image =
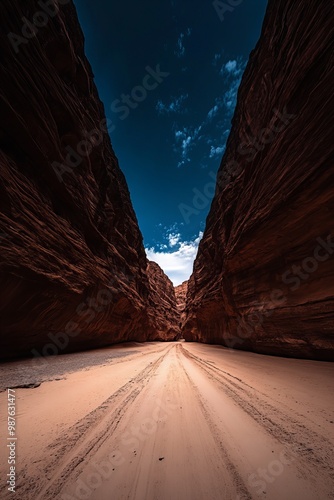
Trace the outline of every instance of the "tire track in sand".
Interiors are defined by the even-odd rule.
[[[333,449],[327,439],[320,434],[307,427],[289,414],[284,413],[280,407],[272,405],[268,400],[272,398],[252,387],[239,378],[213,365],[207,361],[190,353],[186,348],[180,345],[183,355],[200,367],[212,381],[222,388],[226,395],[230,398],[271,436],[284,445],[295,450],[303,463],[299,468],[299,472],[304,478],[310,480],[310,475],[315,483],[319,481],[319,477],[326,473],[326,479],[330,478],[334,483],[334,456]]]
[[[182,362],[181,356],[185,356],[185,350],[181,345],[177,345],[177,355],[181,369],[182,369],[194,394],[208,426],[216,444],[219,449],[220,455],[229,474],[233,482],[238,495],[237,500],[252,500],[252,495],[248,490],[246,485],[235,464],[234,463],[227,450],[223,445],[221,432],[215,423],[210,412],[208,410],[205,402],[199,390],[187,372]]]
[[[48,446],[48,450],[52,450],[53,460],[43,467],[44,478],[38,470],[33,476],[28,477],[26,470],[21,471],[20,480],[17,485],[17,493],[23,498],[34,498],[38,500],[57,498],[67,481],[73,481],[79,476],[86,461],[94,454],[117,428],[124,414],[150,380],[173,346],[168,346],[159,358],[146,367],[135,377],[130,380],[101,404],[67,430],[66,435],[56,440]],[[43,458],[38,462],[43,465]]]

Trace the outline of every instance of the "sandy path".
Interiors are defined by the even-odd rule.
[[[233,500],[266,498],[272,500],[323,500],[334,497],[334,443],[333,364],[271,357],[229,350],[220,347],[181,343],[153,344],[121,348],[127,355],[108,359],[104,366],[89,366],[84,370],[79,368],[58,381],[45,382],[36,389],[17,389],[18,450],[19,476],[16,494],[0,496],[23,499],[160,500]],[[5,492],[4,479],[6,451],[3,439],[1,445],[1,492]],[[0,426],[1,436],[6,435],[5,420],[1,414]],[[4,404],[7,396],[4,392],[0,394],[0,405]]]

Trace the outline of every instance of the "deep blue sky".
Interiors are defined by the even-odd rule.
[[[250,52],[255,46],[260,34],[267,0],[245,0],[225,13],[222,21],[211,2],[166,0],[161,2],[150,0],[118,2],[107,0],[74,0],[85,37],[85,50],[94,72],[96,84],[108,118],[113,121],[115,130],[110,134],[114,149],[129,186],[132,201],[150,258],[158,261],[176,285],[188,278],[192,268],[200,233],[204,228],[211,201],[208,195],[202,202],[203,208],[195,214],[185,212],[193,207],[194,189],[202,193],[217,172],[228,135],[235,104],[236,91]],[[123,95],[130,95],[135,87],[142,86],[148,66],[155,70],[158,65],[168,76],[145,96],[140,89],[134,90],[141,102],[130,100],[129,112],[119,110]],[[148,85],[153,86],[155,80],[147,78]]]

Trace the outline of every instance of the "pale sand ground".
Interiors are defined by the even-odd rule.
[[[23,377],[27,382],[45,380],[48,369],[56,379],[33,389],[17,389],[18,482],[16,494],[7,494],[4,479],[6,472],[6,392],[0,394],[1,413],[0,430],[1,483],[0,497],[27,500],[49,499],[134,500],[230,500],[253,499],[284,500],[323,500],[334,497],[334,408],[333,387],[334,365],[329,363],[279,358],[228,350],[221,347],[178,342],[169,344],[151,343],[145,345],[135,344],[53,358],[50,365],[33,371],[31,361],[25,361],[1,365],[2,380],[13,379],[13,385],[20,385]],[[103,366],[93,366],[97,358]]]

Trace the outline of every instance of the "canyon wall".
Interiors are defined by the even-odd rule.
[[[183,334],[186,340],[220,344],[229,347],[276,355],[330,360],[334,360],[334,248],[333,225],[334,201],[334,153],[333,130],[334,105],[333,36],[334,11],[329,3],[310,0],[306,9],[302,1],[270,0],[260,40],[251,55],[239,89],[237,105],[225,153],[218,172],[216,190],[188,288],[186,318]]]
[[[57,8],[50,2],[39,2],[32,0],[4,0],[1,7],[2,23],[0,81],[0,244],[1,250],[0,273],[0,320],[1,328],[0,349],[2,357],[25,355],[43,355],[94,347],[130,340],[142,341],[160,338],[167,340],[174,338],[178,331],[178,319],[174,329],[169,316],[164,323],[162,314],[156,321],[150,305],[159,301],[154,281],[152,289],[147,274],[147,259],[126,182],[110,143],[107,120],[93,80],[92,70],[84,54],[84,39],[73,3],[69,0],[56,2]]]
[[[149,318],[151,323],[154,327],[153,335],[150,335],[149,340],[157,340],[164,341],[173,339],[176,340],[180,337],[181,332],[180,325],[180,314],[177,305],[174,288],[173,284],[157,263],[149,260],[147,270],[150,286],[150,292],[148,312]]]
[[[179,285],[175,287],[175,292],[177,308],[178,311],[180,316],[180,321],[181,329],[186,316],[185,313],[186,301],[188,285],[188,281],[185,281]]]

